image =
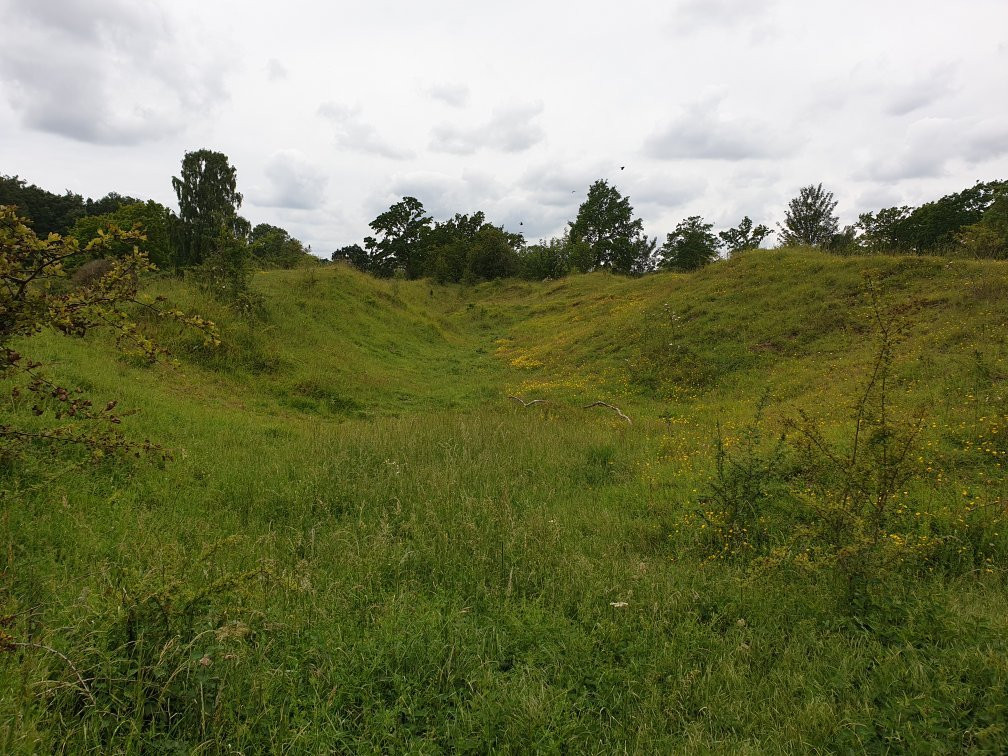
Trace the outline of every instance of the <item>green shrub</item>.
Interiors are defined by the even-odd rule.
[[[765,392],[757,405],[754,418],[744,428],[737,443],[730,446],[719,424],[715,444],[715,476],[702,503],[709,508],[698,513],[709,529],[704,536],[710,553],[726,556],[742,556],[765,553],[770,536],[766,523],[773,515],[769,510],[784,498],[787,477],[788,453],[787,439],[784,433],[768,434],[764,415],[769,402],[769,393]]]

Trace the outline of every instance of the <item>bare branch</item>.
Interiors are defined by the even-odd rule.
[[[544,404],[548,401],[544,399],[536,399],[527,401],[517,396],[509,395],[507,398],[511,399],[519,403],[524,407],[529,407],[538,404]]]
[[[624,420],[629,424],[632,424],[632,420],[617,407],[611,404],[601,401],[597,401],[585,406],[584,409],[592,408],[598,406],[604,406],[614,411]]]

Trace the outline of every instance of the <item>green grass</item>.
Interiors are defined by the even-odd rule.
[[[540,283],[494,282],[470,288],[371,279],[341,267],[257,274],[254,284],[265,300],[263,317],[244,320],[172,279],[157,279],[150,289],[220,322],[225,345],[207,352],[194,335],[152,324],[181,366],[133,364],[98,336],[81,341],[42,333],[29,347],[60,379],[138,411],[122,423],[130,438],[153,438],[173,451],[172,461],[117,462],[39,448],[2,469],[0,615],[10,614],[18,649],[0,656],[0,752],[521,751],[612,752],[1003,752],[1008,746],[1008,593],[1005,583],[1008,422],[1008,265],[929,258],[841,258],[796,250],[748,254],[688,276],[662,274],[634,280],[596,274]],[[715,472],[712,441],[718,432],[734,447],[766,388],[771,390],[770,426],[805,409],[831,439],[849,438],[851,411],[876,349],[864,274],[870,273],[905,332],[893,367],[892,402],[899,412],[927,411],[914,471],[893,521],[900,537],[933,539],[902,566],[885,569],[858,606],[850,606],[827,564],[802,569],[709,550],[701,517]],[[769,534],[787,543],[792,499],[782,495]],[[598,399],[621,407],[632,425],[605,408],[582,408]],[[549,400],[525,409],[507,396]]]

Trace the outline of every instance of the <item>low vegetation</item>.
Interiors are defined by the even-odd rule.
[[[1008,746],[1008,596],[1005,582],[1008,430],[1007,264],[936,256],[838,256],[807,248],[753,250],[733,236],[738,252],[689,274],[667,272],[630,279],[603,271],[536,282],[502,279],[470,284],[373,278],[348,265],[244,272],[241,282],[224,275],[221,294],[202,277],[153,276],[121,304],[139,333],[168,351],[176,362],[120,353],[108,333],[4,332],[4,348],[44,365],[45,378],[113,409],[125,443],[155,442],[166,451],[136,460],[34,435],[0,460],[0,752],[533,750],[699,752],[1003,752]],[[0,426],[44,428],[16,392],[19,378],[5,375]],[[196,325],[150,311],[160,297],[202,318]],[[105,279],[55,283],[54,297]]]

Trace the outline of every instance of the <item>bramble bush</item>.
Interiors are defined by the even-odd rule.
[[[786,433],[768,434],[764,415],[770,402],[770,393],[765,391],[756,408],[754,417],[743,429],[737,444],[728,442],[719,424],[715,441],[715,476],[709,487],[707,496],[701,503],[708,509],[697,511],[706,526],[703,540],[710,554],[736,557],[765,552],[770,534],[766,526],[768,518],[773,516],[770,510],[784,498],[789,459]]]
[[[841,580],[847,598],[853,602],[862,601],[874,585],[904,563],[915,563],[932,544],[927,538],[899,532],[902,509],[900,499],[912,479],[921,471],[915,461],[916,442],[923,426],[923,412],[906,418],[892,403],[892,371],[894,352],[900,336],[900,325],[883,312],[873,281],[866,279],[879,342],[864,388],[855,402],[850,438],[844,442],[831,442],[805,411],[785,423],[801,463],[802,485],[794,492],[797,505],[812,515],[808,526],[795,532],[796,542],[805,541],[804,554],[812,554],[821,565],[831,567]]]
[[[715,474],[700,502],[705,507],[690,520],[698,532],[695,541],[707,559],[744,559],[758,569],[782,569],[836,579],[842,606],[855,610],[876,604],[881,586],[914,574],[948,557],[950,544],[977,540],[969,533],[990,531],[990,522],[965,522],[958,528],[937,520],[928,528],[913,520],[921,514],[908,491],[923,473],[923,450],[919,441],[924,422],[923,412],[908,413],[893,402],[893,362],[902,327],[884,310],[872,280],[866,280],[878,344],[863,387],[854,402],[850,428],[845,438],[836,439],[805,411],[784,420],[772,434],[765,417],[766,397],[758,404],[754,419],[744,430],[739,441],[730,448],[719,430],[715,443]]]

